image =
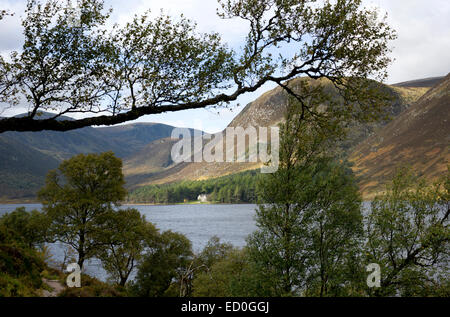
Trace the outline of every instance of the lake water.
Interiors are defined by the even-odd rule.
[[[138,206],[130,205],[123,208],[136,208],[145,216],[147,220],[153,223],[162,231],[170,230],[184,234],[192,241],[194,251],[197,252],[201,251],[211,237],[218,236],[222,242],[228,242],[237,247],[241,247],[245,245],[247,236],[256,230],[254,218],[256,205],[188,205]],[[93,275],[103,280],[107,277],[97,260],[90,260],[86,266],[86,273]],[[30,204],[26,205],[0,205],[0,216],[5,213],[13,211],[17,208],[22,206],[29,210],[35,209],[40,210],[41,205],[37,204]],[[53,256],[53,260],[57,262],[64,258],[64,247],[59,245],[52,245],[51,252]]]

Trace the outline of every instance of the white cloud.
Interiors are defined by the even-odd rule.
[[[393,42],[393,50],[392,57],[396,59],[389,68],[389,83],[393,83],[428,77],[447,75],[450,71],[450,60],[449,56],[450,48],[450,2],[446,0],[366,0],[365,4],[373,4],[381,8],[381,10],[388,13],[388,20],[392,27],[397,31],[398,39]]]
[[[14,13],[14,16],[6,16],[0,23],[0,53],[8,53],[21,47],[23,41],[21,21],[20,16],[24,12],[25,8],[25,2],[19,1],[10,1],[0,0],[0,8],[3,9],[9,10],[10,13]]]

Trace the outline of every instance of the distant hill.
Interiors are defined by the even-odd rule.
[[[140,173],[134,173],[128,175],[128,183],[131,188],[152,184],[160,184],[185,180],[201,180],[218,177],[258,168],[262,165],[258,163],[204,163],[184,163],[170,166],[158,172],[147,168],[151,173],[145,173],[145,164],[139,166]],[[234,120],[229,125],[229,127],[247,127],[252,126],[257,127],[261,126],[265,127],[276,126],[283,121],[287,107],[288,95],[280,86],[274,89],[265,93],[254,101],[248,104]],[[396,87],[384,85],[384,89],[394,97],[391,105],[387,110],[388,114],[393,118],[397,116],[420,98],[430,88],[422,87],[417,88],[401,87]],[[343,150],[350,152],[352,148],[370,136],[383,126],[389,122],[387,121],[383,122],[363,125],[354,125],[349,128],[349,140],[340,144]],[[294,89],[298,89],[301,80],[311,80],[304,78],[297,78],[288,83]],[[336,93],[330,82],[323,80],[322,82],[330,93]],[[133,164],[127,160],[128,166]]]
[[[170,136],[174,127],[168,125],[152,123],[136,123],[138,124],[123,125],[111,127],[97,128],[88,127],[80,129],[64,132],[49,131],[35,132],[7,132],[0,135],[22,143],[60,160],[66,159],[81,153],[94,153],[99,152],[112,151],[119,157],[124,158],[140,151],[146,145],[152,141]]]
[[[171,157],[171,151],[173,146],[179,139],[164,138],[152,142],[147,145],[140,151],[133,156],[124,161],[124,174],[126,175],[128,184],[130,186],[136,185],[136,183],[140,183],[139,179],[144,179],[151,176],[156,173],[162,171],[173,164]]]
[[[422,87],[431,88],[437,85],[446,78],[444,77],[446,76],[441,76],[439,77],[432,77],[421,79],[403,82],[401,83],[394,84],[391,86],[407,88]]]
[[[96,130],[103,134],[103,138],[112,141],[116,148],[115,151],[119,157],[125,158],[131,155],[134,155],[144,149],[147,145],[153,141],[170,137],[174,127],[169,125],[154,123],[136,123],[134,124],[130,124],[108,127],[97,128]]]
[[[8,132],[0,134],[0,200],[4,201],[12,199],[33,199],[37,190],[44,184],[45,176],[49,170],[56,168],[61,161],[81,153],[96,153],[108,151],[112,151],[119,157],[124,159],[132,155],[138,154],[150,143],[159,139],[170,137],[174,127],[168,125],[152,123],[138,123],[111,127],[96,128],[88,127],[81,129],[65,132],[46,131],[40,132]],[[166,162],[154,161],[157,166],[152,166],[150,160],[146,160],[148,168],[158,170],[166,166]],[[153,157],[153,153],[148,157]]]
[[[416,172],[427,179],[433,180],[442,175],[450,162],[450,73],[416,103],[377,133],[358,145],[349,158],[354,164],[354,170],[360,178],[361,189],[366,196],[372,196],[383,189],[383,185],[391,178],[396,168],[406,165],[411,166]]]
[[[104,135],[95,129],[90,127],[72,131],[64,132],[45,131],[41,132],[6,132],[1,135],[5,137],[34,149],[61,161],[80,153],[89,153],[109,151],[111,150],[115,152],[119,155],[123,155],[122,150],[115,145],[113,141],[109,139]]]
[[[36,192],[44,183],[45,176],[48,171],[57,167],[59,163],[57,159],[32,148],[22,143],[0,134],[0,200],[4,201],[12,199],[29,199],[35,197]]]
[[[260,168],[261,163],[189,163],[173,164],[171,157],[171,150],[177,139],[170,139],[173,127],[164,124],[148,123],[133,124],[96,128],[90,127],[67,132],[55,132],[51,131],[18,133],[10,132],[0,134],[0,201],[14,199],[21,200],[32,199],[37,191],[43,184],[45,175],[49,170],[57,167],[61,161],[80,153],[93,153],[112,151],[124,161],[124,171],[129,189],[135,189],[145,185],[170,183],[182,180],[204,180]],[[362,190],[367,196],[380,189],[382,184],[391,176],[395,167],[401,164],[410,164],[428,178],[435,178],[441,173],[448,159],[449,129],[448,119],[449,99],[449,75],[445,79],[431,78],[384,86],[387,92],[393,96],[393,102],[386,110],[391,119],[383,122],[362,125],[357,123],[349,127],[349,140],[338,145],[340,149],[349,154],[360,180]],[[230,123],[230,127],[275,126],[284,120],[288,97],[284,90],[278,87],[266,93],[246,106],[240,114]],[[299,78],[288,82],[293,89],[298,89],[300,81],[311,79]],[[332,85],[323,80],[327,90],[333,93]],[[431,85],[437,81],[438,85],[430,90]]]

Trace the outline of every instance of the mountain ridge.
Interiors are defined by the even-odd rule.
[[[431,88],[437,85],[444,80],[446,76],[437,76],[435,77],[430,77],[426,78],[418,79],[393,84],[390,86],[401,87],[407,87],[405,88],[412,87],[426,87]]]
[[[177,139],[171,139],[171,133],[174,127],[159,123],[132,123],[110,127],[90,127],[68,132],[7,132],[0,135],[0,199],[4,201],[14,198],[20,200],[31,199],[43,183],[47,171],[56,167],[63,160],[80,153],[97,153],[111,150],[122,159],[128,188],[133,189],[151,184],[161,184],[175,182],[182,180],[202,180],[219,177],[259,168],[261,163],[185,163],[175,164],[171,158],[171,150]],[[393,120],[371,125],[353,127],[350,133],[351,142],[339,145],[348,151],[356,173],[360,180],[361,191],[366,195],[371,195],[381,187],[393,170],[393,163],[407,163],[412,160],[420,161],[420,155],[428,159],[428,164],[414,166],[425,175],[435,178],[443,168],[443,162],[448,156],[449,133],[445,120],[449,120],[445,110],[450,103],[448,97],[450,75],[442,77],[433,77],[384,86],[395,98],[388,110]],[[265,93],[247,105],[232,121],[228,127],[275,126],[283,121],[287,105],[287,96],[282,88],[278,87]],[[408,155],[392,157],[386,155],[394,153],[395,148],[402,150],[405,146],[409,146]],[[431,141],[417,140],[414,130],[423,132]],[[298,78],[289,83],[295,86],[296,82],[305,78]],[[415,146],[420,149],[414,155]]]
[[[175,165],[161,171],[144,175],[133,175],[127,178],[130,184],[130,188],[154,184],[161,184],[186,180],[201,180],[228,175],[258,168],[262,165],[258,163],[196,163],[192,162]],[[280,86],[263,94],[258,98],[246,106],[231,122],[227,127],[241,127],[246,128],[250,126],[256,127],[261,126],[265,127],[276,126],[284,120],[284,115],[287,109],[288,95]],[[383,85],[394,97],[394,102],[390,105],[389,112],[394,117],[398,115],[421,97],[430,88],[422,87],[416,88],[402,87],[398,87]],[[358,126],[352,129],[350,135],[351,142],[340,145],[345,148],[350,148],[360,142],[374,133],[386,123],[381,124],[371,124],[363,126]],[[289,82],[292,87],[301,86],[297,84],[301,81],[307,78],[298,78]],[[325,88],[331,91],[334,89],[329,83],[325,82]]]
[[[112,151],[119,157],[123,159],[138,153],[150,143],[159,139],[169,137],[175,127],[158,123],[132,123],[132,124],[109,127],[89,127],[67,132],[44,131],[40,132],[7,132],[0,134],[0,200],[4,201],[33,199],[36,195],[37,190],[44,185],[45,177],[49,170],[57,168],[61,161],[68,159],[75,155]],[[45,113],[40,117],[45,117]]]

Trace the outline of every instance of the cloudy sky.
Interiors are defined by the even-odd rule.
[[[397,30],[398,40],[392,43],[394,62],[389,68],[389,78],[387,83],[394,83],[421,78],[446,75],[450,72],[450,1],[446,0],[364,0],[365,5],[379,7],[381,12],[387,12],[390,24]],[[222,21],[215,15],[217,4],[215,0],[105,0],[106,6],[114,9],[112,20],[119,23],[126,23],[134,14],[138,14],[150,9],[156,14],[162,9],[171,15],[177,16],[182,14],[198,23],[199,30],[204,32],[215,31],[221,33],[224,41],[234,48],[239,48],[246,33],[246,26],[237,21]],[[232,110],[196,110],[143,117],[138,121],[153,122],[160,122],[177,126],[199,128],[209,132],[217,132],[224,128],[243,108],[246,104],[274,86],[268,85],[254,93],[243,96],[235,103]],[[16,17],[10,17],[0,22],[0,53],[4,54],[20,48],[22,39],[22,31],[19,18],[24,10],[26,0],[0,0],[0,9],[7,9],[16,13]]]

